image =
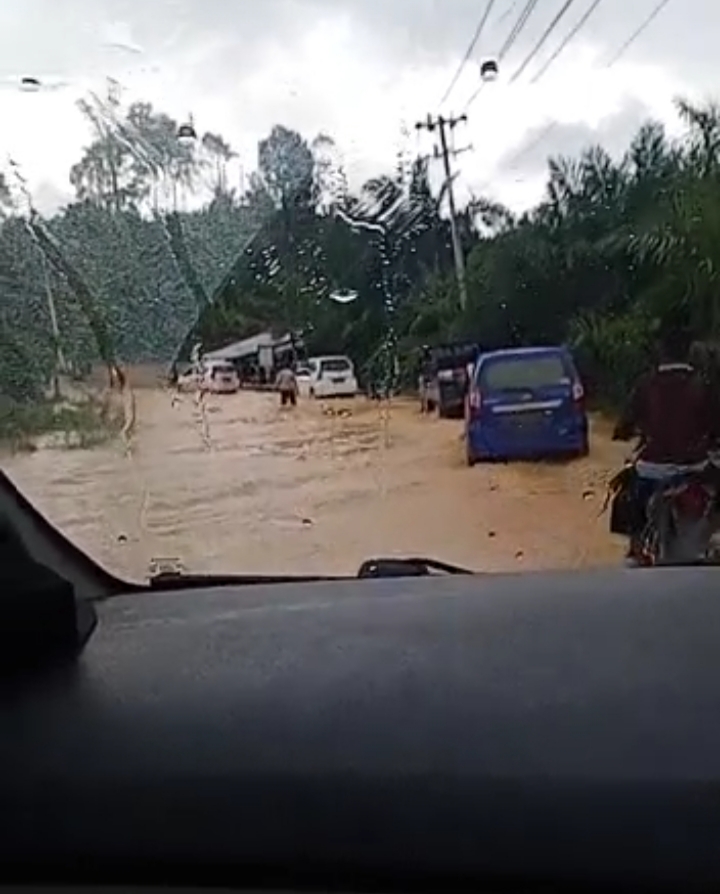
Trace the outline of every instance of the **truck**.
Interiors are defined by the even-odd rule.
[[[422,412],[431,413],[437,411],[440,418],[462,418],[469,381],[469,374],[480,353],[480,347],[477,343],[464,341],[436,345],[432,346],[426,345],[422,347],[419,380],[419,393]]]

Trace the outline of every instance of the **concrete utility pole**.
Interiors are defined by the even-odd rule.
[[[439,115],[434,118],[429,114],[426,121],[416,123],[416,130],[426,130],[431,133],[437,130],[439,134],[440,150],[439,155],[443,163],[445,178],[444,187],[447,191],[450,216],[451,235],[461,308],[465,309],[467,302],[467,290],[464,257],[457,228],[455,199],[453,185],[454,178],[451,168],[450,157],[459,155],[462,150],[451,150],[448,145],[447,130],[453,130],[458,124],[467,122],[467,116],[463,114],[458,117],[446,117]]]
[[[61,396],[60,381],[60,374],[64,374],[68,371],[61,345],[61,341],[56,309],[50,279],[49,262],[43,253],[42,260],[45,281],[46,297],[51,324],[51,328],[55,355],[55,362],[52,380],[53,386],[53,395],[55,400],[59,400]]]

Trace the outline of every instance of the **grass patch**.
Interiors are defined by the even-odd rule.
[[[119,428],[116,420],[109,420],[101,405],[94,401],[74,403],[45,401],[28,404],[23,404],[0,398],[0,445],[15,452],[36,450],[44,441],[47,445],[71,449],[87,449],[106,442],[118,433]]]

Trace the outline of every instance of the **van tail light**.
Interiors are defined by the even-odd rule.
[[[572,397],[574,402],[579,409],[584,409],[585,399],[585,392],[582,384],[577,380],[572,387]]]
[[[478,388],[471,388],[468,395],[468,406],[471,417],[477,417],[480,413],[482,402],[480,391]]]

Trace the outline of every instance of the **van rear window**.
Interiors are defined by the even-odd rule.
[[[549,354],[535,357],[517,357],[495,360],[483,367],[481,385],[490,391],[496,391],[522,389],[532,389],[569,382],[569,376],[562,356]]]
[[[344,358],[333,358],[321,361],[321,372],[347,372],[350,368],[350,362]]]

